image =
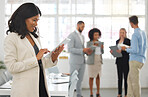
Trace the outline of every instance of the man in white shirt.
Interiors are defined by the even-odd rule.
[[[70,54],[70,61],[69,59],[70,67],[70,74],[72,74],[76,69],[78,72],[78,77],[79,79],[76,86],[77,97],[82,97],[81,90],[81,84],[83,79],[85,68],[85,59],[84,54],[91,54],[92,52],[90,48],[84,48],[84,36],[82,34],[83,28],[84,30],[85,25],[83,21],[79,21],[77,24],[77,26],[76,31],[72,32],[68,37],[72,40],[68,43],[68,50]]]

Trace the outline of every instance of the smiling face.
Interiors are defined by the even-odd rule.
[[[36,16],[31,17],[25,20],[27,29],[29,32],[33,32],[34,31],[36,26],[37,26],[37,23],[39,19],[40,15],[36,15]]]

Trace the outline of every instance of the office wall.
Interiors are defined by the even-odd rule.
[[[1,0],[0,3],[0,61],[4,59],[4,55],[3,46],[4,37],[5,25],[5,20],[4,22],[5,18],[5,0]]]

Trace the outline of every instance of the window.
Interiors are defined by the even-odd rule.
[[[120,28],[126,28],[127,32],[127,37],[130,38],[133,33],[133,29],[130,26],[129,22],[128,17],[132,15],[137,15],[139,18],[139,25],[142,30],[145,30],[145,0],[94,0],[28,0],[28,1],[34,2],[40,9],[43,15],[42,16],[38,24],[39,29],[41,37],[42,46],[47,48],[51,51],[55,46],[72,32],[76,29],[76,25],[77,21],[81,20],[85,22],[85,30],[84,28],[83,34],[85,37],[85,42],[89,41],[88,34],[89,30],[93,28],[94,27],[96,27],[100,29],[102,33],[102,36],[100,40],[104,42],[105,53],[104,53],[103,57],[109,59],[113,57],[109,54],[109,46],[114,45],[115,45],[116,41],[119,37],[119,32]],[[6,25],[8,20],[11,15],[25,0],[7,0],[6,3],[6,9],[5,7],[6,13]]]

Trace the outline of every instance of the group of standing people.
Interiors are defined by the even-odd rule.
[[[15,11],[11,17],[8,22],[8,27],[7,35],[4,42],[5,59],[4,60],[6,66],[8,70],[13,76],[13,81],[11,91],[11,97],[49,97],[48,89],[46,81],[45,73],[45,69],[50,67],[56,65],[58,56],[62,51],[64,49],[64,45],[60,46],[50,55],[43,57],[44,54],[51,52],[47,49],[41,47],[40,40],[40,35],[37,29],[37,23],[41,15],[42,15],[40,10],[35,4],[31,3],[24,3]],[[70,53],[70,71],[71,75],[76,69],[78,72],[78,77],[79,79],[76,86],[77,97],[82,97],[81,88],[81,82],[82,84],[85,68],[85,64],[88,63],[90,93],[90,97],[93,97],[93,81],[96,77],[96,82],[97,90],[96,97],[100,97],[100,85],[101,65],[103,64],[102,55],[104,53],[104,49],[103,42],[99,41],[99,39],[101,36],[101,32],[98,28],[94,28],[89,31],[89,35],[90,41],[87,42],[87,46],[85,49],[84,42],[85,44],[84,37],[82,34],[83,28],[84,30],[85,25],[83,21],[79,21],[77,24],[77,27],[75,31],[68,36],[72,40],[68,44],[68,50]],[[144,64],[146,59],[146,48],[147,44],[146,39],[146,35],[138,26],[138,19],[135,15],[129,18],[132,28],[134,28],[134,33],[130,44],[130,39],[126,38],[126,33],[125,29],[120,29],[120,36],[119,40],[117,40],[116,44],[123,44],[130,45],[130,48],[122,47],[117,52],[122,52],[122,58],[117,58],[116,61],[118,73],[118,79],[119,93],[118,97],[121,97],[122,93],[122,79],[124,74],[125,84],[125,96],[130,97],[140,97],[140,89],[139,74],[140,70]],[[87,61],[85,61],[85,54],[89,55]],[[128,78],[128,93],[127,90],[127,76]],[[128,57],[130,53],[130,58]],[[128,62],[129,59],[129,64]],[[129,75],[128,73],[129,70]]]
[[[124,81],[125,97],[141,97],[141,90],[139,76],[140,70],[144,64],[146,60],[147,42],[147,40],[146,33],[139,28],[138,23],[138,17],[136,16],[131,16],[130,18],[129,16],[129,21],[132,28],[134,28],[134,33],[131,40],[127,38],[126,33],[127,33],[125,28],[121,28],[119,32],[119,38],[116,42],[117,47],[120,49],[115,52],[122,53],[122,57],[120,57],[116,58],[116,60],[115,64],[117,65],[118,83],[118,93],[117,97],[122,97],[122,83],[124,78]],[[85,49],[84,44],[84,37],[82,34],[82,32],[85,26],[85,24],[82,20],[77,23],[77,27],[75,31],[68,36],[71,40],[68,45],[68,50],[70,53],[70,73],[72,74],[74,70],[78,70],[78,77],[79,79],[77,83],[76,88],[77,97],[83,97],[81,91],[81,84],[83,79],[85,68],[85,64],[88,64],[88,71],[89,81],[90,93],[90,97],[93,97],[93,81],[95,77],[96,79],[96,84],[97,88],[96,97],[101,97],[100,94],[100,84],[101,68],[103,63],[102,56],[103,52],[104,54],[104,47],[103,42],[99,41],[99,39],[101,36],[101,32],[98,28],[94,28],[89,31],[88,34],[90,41],[87,42],[87,46]],[[86,61],[85,58],[85,54],[88,56]],[[112,49],[109,53],[113,53]]]
[[[89,74],[89,83],[91,92],[91,96],[93,96],[93,79],[96,78],[97,92],[97,97],[101,96],[100,95],[99,88],[100,90],[100,77],[101,69],[102,59],[102,55],[104,51],[103,50],[103,43],[98,40],[101,36],[101,32],[100,30],[96,28],[92,29],[89,32],[89,36],[90,40],[91,41],[87,42],[87,48],[84,47],[84,36],[82,34],[83,28],[84,30],[85,25],[83,21],[79,21],[77,24],[77,29],[67,37],[71,39],[71,40],[68,44],[68,50],[70,53],[70,61],[69,59],[70,65],[70,73],[72,74],[74,70],[77,70],[78,72],[78,77],[79,79],[76,86],[77,97],[82,97],[81,88],[81,84],[83,79],[85,68],[86,61],[84,55],[85,54],[89,55],[88,56],[87,64],[89,64],[88,66],[90,67],[88,68]],[[101,53],[99,54],[95,53],[96,49],[96,48],[100,50]]]

